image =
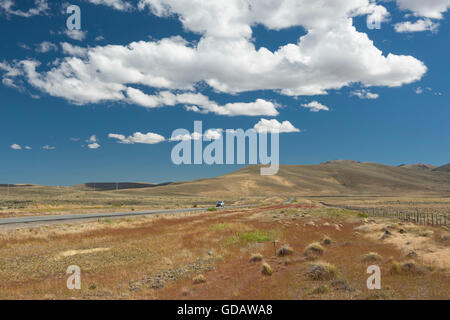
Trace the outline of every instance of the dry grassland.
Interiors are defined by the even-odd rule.
[[[322,207],[318,202],[300,201],[287,205],[265,205],[257,208],[149,217],[137,217],[68,224],[30,227],[17,230],[0,230],[0,299],[7,299],[275,299],[448,299],[450,295],[449,246],[448,229],[399,224],[396,220],[375,220],[359,217],[357,212]],[[372,264],[378,264],[382,271],[382,290],[369,291],[366,286],[367,267]],[[66,270],[69,265],[80,265],[82,286],[81,290],[68,290]],[[317,248],[308,253],[304,253],[311,244]],[[381,240],[387,229],[390,235]]]

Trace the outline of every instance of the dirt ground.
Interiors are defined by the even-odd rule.
[[[359,213],[340,209],[324,208],[317,202],[306,201],[285,205],[262,206],[257,208],[149,217],[138,217],[69,224],[42,226],[0,231],[0,299],[446,299],[450,298],[449,233],[445,227],[420,227],[393,220],[376,220],[365,218]],[[81,268],[81,290],[68,290],[66,284],[68,277],[66,270],[72,264]],[[381,268],[381,290],[367,289],[367,267],[375,264]]]

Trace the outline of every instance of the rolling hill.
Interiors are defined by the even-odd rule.
[[[444,172],[450,172],[450,163],[449,163],[445,165],[434,169],[435,171]]]
[[[396,195],[400,196],[411,195],[450,195],[450,172],[435,171],[419,166],[411,166],[395,167],[374,163],[364,163],[343,160],[345,161],[333,161],[317,165],[282,165],[277,176],[260,176],[260,166],[252,165],[232,173],[214,178],[174,183],[164,186],[142,189],[135,192],[165,195],[174,195],[220,196],[262,196],[295,195]]]

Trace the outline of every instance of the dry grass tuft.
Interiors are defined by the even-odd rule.
[[[326,285],[323,285],[319,286],[312,291],[312,294],[326,294],[330,292],[330,288]]]
[[[201,284],[206,282],[206,279],[204,275],[200,274],[193,278],[193,283],[196,284]]]
[[[267,276],[271,276],[273,273],[273,271],[270,265],[266,262],[262,264],[262,271],[261,271],[263,275]]]
[[[250,257],[249,262],[257,262],[262,261],[263,257],[261,254],[257,253],[255,254],[254,254]]]
[[[374,262],[379,261],[383,259],[382,256],[375,252],[370,252],[370,253],[362,255],[361,257],[361,261],[364,262]]]
[[[328,236],[324,236],[321,241],[321,244],[324,245],[330,245],[332,242],[331,238]]]
[[[429,267],[417,265],[414,261],[406,261],[408,262],[401,263],[397,262],[393,262],[390,270],[391,274],[400,275],[422,275],[427,273],[431,271]]]
[[[331,264],[324,262],[316,262],[318,263],[314,263],[310,264],[307,270],[306,275],[313,280],[332,280],[336,278],[337,274],[337,270],[335,266]]]
[[[316,242],[314,242],[307,246],[307,247],[304,252],[306,256],[312,256],[321,255],[323,254],[325,250],[320,243]]]
[[[277,253],[277,255],[281,257],[289,255],[291,255],[295,252],[294,251],[288,244],[286,244],[280,248]]]

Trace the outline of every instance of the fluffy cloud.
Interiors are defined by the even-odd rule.
[[[64,31],[64,34],[68,36],[70,38],[74,40],[81,41],[82,41],[86,38],[87,32],[87,31],[78,30],[74,29],[75,30],[68,30],[68,29]]]
[[[89,2],[93,4],[99,5],[103,5],[108,6],[115,9],[116,10],[123,11],[127,11],[132,9],[133,7],[129,2],[121,0],[86,0]]]
[[[61,43],[61,46],[64,54],[73,56],[78,57],[85,57],[87,53],[87,50],[88,49],[77,46],[75,46],[69,43],[65,42]]]
[[[100,148],[100,145],[96,142],[88,144],[88,148],[91,149],[96,149]]]
[[[140,132],[137,132],[130,136],[127,137],[121,134],[115,134],[111,133],[107,136],[110,138],[117,139],[119,143],[126,144],[157,144],[162,142],[166,140],[165,139],[164,137],[158,134],[149,132],[149,133],[144,134]]]
[[[42,149],[47,150],[52,150],[56,149],[56,147],[48,145],[44,145],[42,148]]]
[[[208,141],[221,139],[223,134],[223,129],[209,129],[204,133],[204,137],[203,138]]]
[[[254,129],[259,133],[270,132],[287,133],[300,132],[300,130],[296,128],[288,121],[284,121],[281,123],[275,119],[268,120],[262,118],[258,123],[254,125]]]
[[[54,44],[48,41],[43,41],[36,47],[36,51],[40,53],[46,53],[52,51],[57,51],[58,49],[58,47]]]
[[[420,19],[415,22],[412,22],[408,21],[395,24],[395,30],[400,33],[420,32],[425,31],[432,31],[432,32],[436,31],[439,26],[439,23],[434,22],[429,19]]]
[[[33,7],[25,11],[14,9],[15,5],[15,4],[14,0],[0,0],[0,13],[3,12],[8,15],[13,15],[22,17],[27,18],[43,14],[46,14],[49,9],[49,6],[46,0],[35,0],[34,3],[35,7]]]
[[[450,7],[450,0],[426,0],[428,1],[420,0],[396,0],[397,3],[400,9],[412,12],[414,16],[425,18],[412,22],[408,21],[395,24],[395,30],[402,33],[409,32],[436,31],[439,26],[437,22],[431,19],[438,20],[443,19],[443,15]]]
[[[301,105],[302,107],[310,109],[311,112],[328,111],[329,111],[329,108],[326,106],[316,101],[313,101],[307,104],[303,104]]]
[[[169,140],[172,141],[185,141],[194,140],[198,140],[202,139],[203,135],[197,132],[193,132],[192,134],[188,134],[172,136],[173,137]]]
[[[126,91],[128,102],[149,108],[152,108],[166,106],[173,106],[178,104],[182,104],[186,105],[188,110],[196,112],[207,113],[215,113],[220,115],[233,116],[243,115],[246,116],[259,116],[263,115],[268,116],[274,116],[278,115],[277,106],[271,102],[262,99],[258,99],[254,102],[248,103],[229,103],[223,106],[219,105],[200,93],[192,93],[174,94],[169,91],[162,91],[155,95],[148,95],[137,89],[128,87]]]
[[[16,144],[12,144],[10,147],[11,149],[16,150],[22,150],[22,147],[20,145]]]
[[[220,115],[277,116],[276,104],[260,99],[250,103],[230,103],[222,106],[195,92],[197,83],[204,82],[219,92],[232,94],[261,90],[272,90],[289,96],[326,94],[330,89],[338,89],[358,82],[366,86],[381,86],[396,87],[419,80],[428,70],[422,62],[410,56],[385,53],[378,49],[365,33],[358,32],[354,26],[352,18],[361,15],[386,15],[385,8],[367,0],[315,0],[264,0],[195,1],[187,0],[141,0],[138,7],[142,10],[149,8],[152,13],[160,17],[177,16],[185,29],[203,35],[198,43],[188,43],[179,36],[153,41],[133,42],[126,46],[118,45],[99,46],[75,51],[68,47],[65,51],[74,55],[55,61],[51,70],[46,70],[35,60],[25,60],[15,63],[22,77],[36,88],[53,96],[64,98],[76,104],[98,103],[105,101],[118,101],[135,103],[149,108],[180,103],[186,105],[188,110],[199,112],[213,112]],[[260,24],[271,30],[280,30],[301,25],[308,32],[296,42],[287,44],[273,52],[263,47],[256,50],[252,37],[252,26]],[[135,86],[161,91],[154,95],[148,95]]]
[[[355,96],[361,99],[377,99],[379,98],[379,94],[370,92],[370,91],[363,89],[359,90],[358,90],[351,92],[352,97],[353,96]]]
[[[99,145],[98,140],[96,136],[97,135],[92,135],[85,141],[88,142],[87,148],[88,147],[90,149],[96,149],[100,148],[100,143]]]
[[[450,7],[450,0],[395,0],[400,8],[400,9],[405,10],[411,11],[416,16],[424,17],[428,18],[441,19],[443,18],[443,13],[447,11]]]

